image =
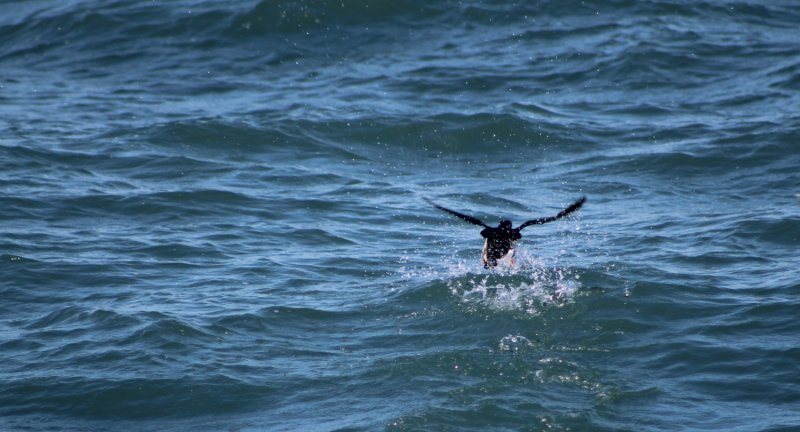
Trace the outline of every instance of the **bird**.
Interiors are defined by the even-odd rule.
[[[424,197],[424,201],[436,208],[460,218],[470,223],[484,227],[480,234],[485,240],[482,255],[482,262],[485,268],[489,269],[497,266],[498,261],[510,256],[510,261],[513,266],[514,249],[515,243],[522,238],[520,231],[525,228],[532,225],[540,225],[558,220],[578,210],[587,201],[585,196],[554,216],[526,221],[517,228],[512,228],[512,222],[508,220],[502,220],[497,227],[492,227],[474,217],[451,210],[441,206]]]

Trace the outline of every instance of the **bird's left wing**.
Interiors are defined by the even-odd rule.
[[[488,228],[490,227],[478,219],[471,216],[467,215],[445,208],[434,203],[428,199],[423,197],[423,199],[429,204],[443,211],[451,214],[467,221],[473,224],[483,226]]]

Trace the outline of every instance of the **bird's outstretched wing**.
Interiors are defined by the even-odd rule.
[[[455,211],[445,208],[434,203],[428,199],[423,197],[423,200],[429,204],[443,211],[463,219],[473,224],[483,226],[488,228],[489,226],[484,223],[478,219],[464,214],[459,213]]]
[[[576,202],[553,217],[539,219],[528,221],[519,226],[516,230],[520,230],[528,226],[533,225],[539,225],[554,221],[570,214],[574,212],[580,208],[586,201],[586,197],[584,196]]]

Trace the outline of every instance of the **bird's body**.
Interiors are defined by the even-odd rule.
[[[511,262],[513,265],[514,247],[515,242],[521,239],[522,237],[518,230],[503,227],[502,225],[495,228],[488,227],[481,231],[481,235],[485,240],[482,256],[482,261],[487,268],[496,266],[498,261],[507,257],[511,257]]]
[[[517,228],[512,228],[512,222],[507,220],[501,221],[498,227],[490,227],[478,219],[440,206],[425,198],[423,198],[426,202],[437,208],[474,224],[479,225],[484,227],[480,234],[485,240],[482,256],[482,262],[486,268],[495,267],[499,260],[509,257],[513,265],[514,248],[515,242],[522,238],[520,231],[524,228],[531,225],[539,225],[557,220],[579,209],[586,200],[586,196],[582,198],[561,212],[557,215],[553,217],[531,220],[524,223]]]

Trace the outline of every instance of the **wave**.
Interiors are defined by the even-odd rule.
[[[86,380],[55,377],[45,377],[7,381],[3,384],[2,411],[5,415],[23,415],[31,413],[61,414],[88,419],[148,419],[205,415],[211,413],[221,413],[240,412],[274,400],[276,392],[271,386],[250,384],[221,374],[198,380],[190,377],[167,379],[150,378],[90,379]]]

